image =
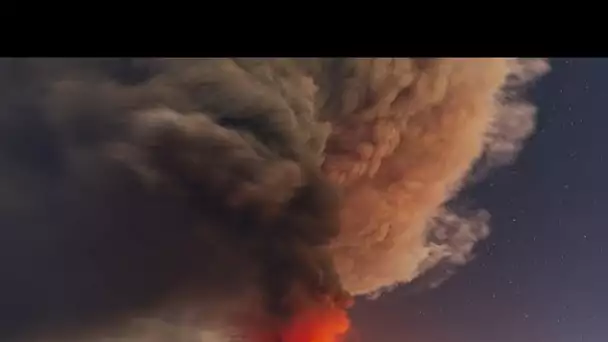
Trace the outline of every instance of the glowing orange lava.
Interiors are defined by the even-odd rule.
[[[334,307],[324,307],[322,308],[317,308],[303,312],[293,319],[291,323],[282,331],[281,338],[283,342],[339,342],[349,328],[350,324],[347,314],[344,310]]]

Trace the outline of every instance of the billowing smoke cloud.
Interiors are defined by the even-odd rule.
[[[345,288],[353,294],[376,294],[380,291],[412,280],[440,263],[445,270],[445,263],[464,264],[470,257],[474,243],[488,235],[488,213],[467,209],[455,211],[446,205],[466,181],[479,178],[489,168],[511,161],[534,128],[534,107],[520,99],[518,90],[549,69],[543,60],[485,59],[381,60],[357,61],[351,65],[353,74],[367,82],[348,80],[344,81],[342,109],[346,114],[335,126],[327,147],[327,157],[324,168],[331,179],[341,185],[344,193],[341,209],[341,234],[332,244],[332,254]],[[477,168],[471,178],[467,177],[475,164]]]
[[[468,180],[476,180],[488,167],[509,161],[532,130],[534,108],[521,102],[515,91],[547,70],[545,62],[536,60],[492,59],[0,59],[0,227],[0,269],[4,275],[0,288],[0,340],[21,336],[31,340],[78,340],[114,338],[123,333],[123,340],[175,340],[186,341],[204,339],[198,328],[239,321],[282,323],[294,315],[327,302],[345,307],[350,295],[374,294],[410,280],[439,265],[466,263],[475,242],[487,235],[487,213],[453,210],[446,204]],[[141,329],[141,320],[125,329],[115,328],[119,323],[150,316],[153,323]]]

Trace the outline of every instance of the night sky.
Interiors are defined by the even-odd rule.
[[[529,92],[529,97],[539,108],[537,130],[514,164],[496,171],[486,181],[465,194],[492,213],[492,235],[477,247],[477,258],[464,267],[438,289],[415,293],[406,287],[385,295],[374,301],[359,301],[353,312],[354,330],[363,342],[608,342],[608,296],[604,293],[608,286],[608,247],[604,247],[608,232],[605,228],[608,217],[608,154],[602,148],[608,145],[608,115],[608,59],[553,59],[551,72],[541,79]]]

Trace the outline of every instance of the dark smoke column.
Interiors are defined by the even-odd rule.
[[[242,293],[258,292],[259,311],[271,316],[288,316],[318,298],[340,296],[342,292],[325,247],[338,232],[336,192],[323,177],[319,167],[328,127],[319,121],[315,104],[316,88],[308,71],[291,60],[243,61],[224,59],[162,60],[150,59],[1,59],[0,126],[0,180],[3,191],[0,201],[0,226],[4,227],[0,247],[0,266],[4,276],[1,286],[1,332],[7,336],[41,327],[81,328],[85,324],[134,315],[168,302],[182,301],[212,308]]]

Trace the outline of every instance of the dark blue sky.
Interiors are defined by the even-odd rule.
[[[438,289],[414,294],[406,288],[385,295],[378,300],[358,303],[353,312],[354,327],[363,342],[608,342],[608,298],[603,291],[608,288],[608,254],[604,245],[608,238],[608,154],[604,149],[608,140],[608,59],[553,59],[551,72],[533,87],[529,93],[539,110],[537,131],[513,165],[495,172],[484,182],[468,193],[474,200],[493,214],[491,238],[478,246],[476,258]]]

